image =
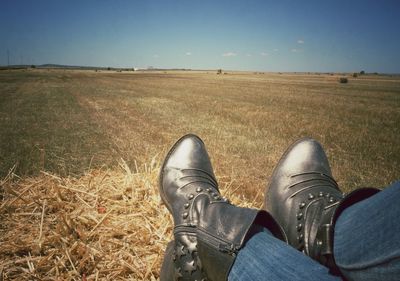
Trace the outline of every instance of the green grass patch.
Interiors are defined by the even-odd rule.
[[[81,106],[74,95],[58,80],[53,81],[54,77],[48,78],[42,75],[28,74],[21,76],[10,73],[5,77],[0,77],[0,126],[1,130],[0,141],[0,175],[4,176],[13,165],[17,165],[16,173],[20,175],[30,175],[35,174],[42,170],[52,171],[61,175],[80,174],[88,168],[92,161],[92,165],[107,164],[113,152],[105,134],[101,130],[90,118],[86,109]]]

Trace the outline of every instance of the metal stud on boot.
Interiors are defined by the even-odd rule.
[[[346,208],[377,193],[379,190],[371,188],[359,189],[347,195],[342,194],[335,180],[333,179],[327,157],[321,145],[313,139],[305,138],[296,142],[289,147],[280,160],[274,171],[267,189],[264,206],[284,229],[288,238],[288,243],[312,258],[329,267],[333,273],[339,274],[333,256],[333,231],[336,220],[340,213]]]

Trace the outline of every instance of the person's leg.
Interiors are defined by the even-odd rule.
[[[350,280],[400,280],[400,182],[396,183],[373,196],[350,207],[343,211],[337,219],[334,236],[334,255],[336,263],[339,267],[344,276]]]
[[[297,250],[278,239],[266,231],[267,232],[260,232],[254,235],[239,252],[235,262],[228,277],[228,281],[259,280],[268,280],[272,281],[281,280],[289,280],[293,281],[302,280],[314,281],[337,280],[341,280],[340,278],[329,274],[328,269]]]

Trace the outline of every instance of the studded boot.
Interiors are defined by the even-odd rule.
[[[379,190],[371,188],[359,189],[347,195],[342,194],[336,182],[333,178],[326,154],[320,144],[312,139],[306,138],[298,141],[291,145],[281,158],[272,175],[266,194],[264,208],[268,210],[283,228],[287,235],[289,244],[324,265],[330,268],[332,274],[341,274],[335,263],[333,253],[333,232],[337,218],[344,209],[377,193]]]
[[[227,199],[221,197],[208,154],[201,139],[194,135],[185,135],[171,149],[167,156],[161,169],[159,186],[162,200],[172,214],[175,226],[174,231],[175,245],[172,253],[174,265],[174,280],[226,280],[237,253],[251,235],[261,227],[266,227],[279,239],[286,240],[285,236],[281,228],[267,212],[245,208],[241,208],[231,205]]]

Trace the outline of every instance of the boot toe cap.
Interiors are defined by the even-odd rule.
[[[290,146],[281,158],[272,175],[270,183],[268,187],[267,194],[271,200],[274,194],[278,195],[282,193],[286,193],[285,189],[291,186],[297,180],[294,176],[310,173],[320,173],[331,177],[331,171],[327,157],[320,143],[313,139],[309,138],[304,138],[299,140]]]

